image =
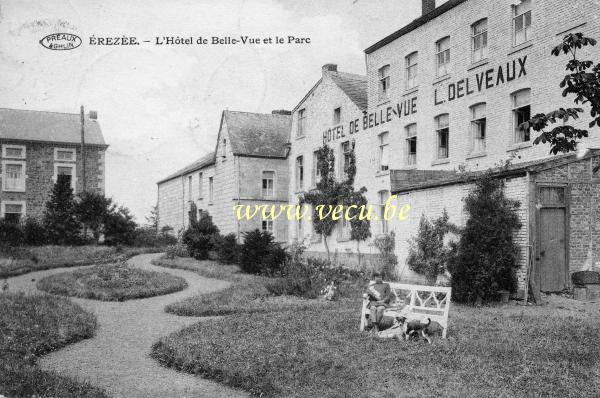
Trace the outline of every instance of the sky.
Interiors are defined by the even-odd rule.
[[[0,107],[76,113],[81,105],[96,111],[108,148],[106,155],[106,195],[130,209],[141,224],[157,201],[157,181],[182,168],[214,149],[222,109],[267,113],[275,109],[292,109],[321,76],[321,65],[334,62],[341,71],[365,74],[365,48],[417,18],[421,11],[421,0],[214,0],[74,1],[48,0],[44,1],[0,0]],[[310,44],[185,45],[157,46],[155,37],[214,37],[289,37],[310,38]],[[74,33],[82,38],[83,44],[79,48],[68,51],[51,51],[41,46],[39,40],[49,34],[58,32]],[[93,46],[88,43],[91,37],[135,37],[142,43],[138,46]]]

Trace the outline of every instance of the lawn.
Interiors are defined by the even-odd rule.
[[[36,360],[39,356],[67,345],[93,336],[96,325],[95,317],[67,299],[45,295],[29,295],[9,293],[0,293],[0,349],[0,394],[9,397],[42,397],[105,398],[106,396],[102,391],[87,384],[78,382],[41,370],[36,364]]]
[[[6,278],[20,275],[32,272],[54,268],[115,262],[124,260],[138,254],[153,252],[160,250],[155,248],[121,247],[94,245],[89,245],[85,246],[49,246],[29,247],[7,248],[0,250],[0,278]]]
[[[232,286],[217,292],[193,296],[169,305],[164,310],[168,312],[183,316],[208,316],[229,315],[237,313],[260,313],[276,311],[283,311],[293,309],[297,311],[308,308],[332,306],[332,303],[302,299],[297,297],[287,296],[274,297],[265,286],[273,281],[273,278],[244,274],[236,265],[223,265],[210,260],[199,261],[189,258],[182,258],[168,259],[164,256],[158,259],[153,260],[153,264],[165,267],[182,269],[195,272],[204,277],[225,280],[232,282]]]
[[[107,301],[122,301],[133,299],[143,298],[172,293],[187,288],[187,283],[184,278],[178,277],[165,272],[149,271],[131,267],[124,263],[106,264],[51,275],[46,277],[37,282],[38,289],[54,294]]]

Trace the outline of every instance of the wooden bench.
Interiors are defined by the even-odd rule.
[[[387,282],[397,298],[400,302],[392,302],[390,307],[385,310],[384,315],[397,316],[404,316],[410,318],[418,318],[423,319],[428,318],[439,323],[443,327],[442,337],[446,338],[448,323],[448,317],[451,299],[451,287],[413,285],[389,282]],[[360,330],[363,332],[366,324],[366,316],[369,312],[368,305],[369,299],[364,297],[361,316]]]

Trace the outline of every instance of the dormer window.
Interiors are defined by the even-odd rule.
[[[224,159],[226,157],[227,153],[227,140],[225,139],[222,140],[222,145],[221,149],[222,149],[221,155]]]

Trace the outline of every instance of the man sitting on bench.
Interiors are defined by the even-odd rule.
[[[378,332],[383,315],[385,310],[389,305],[393,297],[393,294],[389,284],[383,282],[381,273],[376,273],[374,276],[375,280],[368,285],[367,293],[369,300],[368,307],[370,310],[370,314],[367,325],[367,328],[371,328],[372,332]]]

